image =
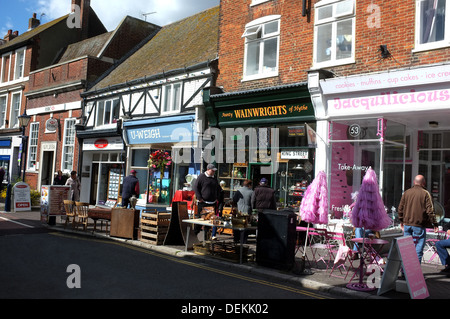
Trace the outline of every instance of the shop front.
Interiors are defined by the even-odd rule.
[[[335,78],[321,78],[319,72],[310,72],[309,87],[314,105],[319,115],[317,119],[318,131],[328,135],[327,142],[319,141],[318,149],[327,151],[327,160],[322,163],[329,173],[330,205],[331,213],[338,217],[343,215],[345,205],[352,204],[352,193],[359,191],[362,179],[368,167],[372,167],[377,174],[380,191],[385,205],[389,213],[394,213],[400,201],[403,192],[412,186],[412,181],[417,174],[424,175],[427,181],[427,187],[435,200],[438,214],[443,215],[443,207],[450,199],[450,174],[447,173],[450,166],[450,117],[448,116],[450,108],[450,64],[428,66],[377,73]]]
[[[200,172],[201,163],[194,160],[195,149],[197,145],[197,122],[194,115],[181,115],[169,117],[146,119],[124,122],[124,139],[128,148],[127,158],[128,162],[128,171],[132,169],[136,170],[140,185],[140,194],[137,206],[143,208],[154,205],[168,206],[177,191],[191,191],[193,181]],[[162,156],[168,160],[163,172],[159,168],[149,166],[150,157]]]
[[[271,186],[276,192],[277,207],[299,206],[304,192],[309,184],[315,176],[314,167],[316,154],[315,149],[316,143],[314,110],[305,83],[286,86],[255,90],[245,92],[212,94],[213,90],[207,88],[204,92],[204,101],[210,126],[210,132],[220,136],[222,141],[221,145],[216,145],[215,153],[220,146],[219,152],[221,156],[214,156],[215,161],[218,166],[218,177],[225,192],[225,198],[232,198],[234,192],[242,186],[245,179],[253,181],[253,187],[257,186],[262,178],[266,178]]]

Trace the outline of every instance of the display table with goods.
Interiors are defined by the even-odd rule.
[[[244,242],[245,232],[256,231],[257,227],[248,223],[248,219],[246,217],[242,218],[233,218],[230,220],[223,220],[216,216],[211,219],[184,219],[183,222],[188,224],[186,239],[189,239],[190,230],[196,225],[204,227],[222,227],[222,228],[235,230],[240,232],[239,245],[228,241],[207,241],[205,235],[202,243],[198,244],[198,246],[194,245],[194,252],[201,254],[207,254],[216,257],[220,257],[237,261],[236,256],[239,256],[239,263],[243,263],[243,259],[244,251],[248,251],[248,248],[244,246]],[[188,240],[186,240],[185,250],[188,251]]]

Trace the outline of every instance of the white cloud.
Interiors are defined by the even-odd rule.
[[[174,22],[219,4],[219,0],[145,0],[130,0],[126,1],[124,6],[124,0],[91,0],[91,5],[105,26],[109,30],[113,30],[122,19],[127,15],[148,21],[161,26]],[[45,22],[62,16],[70,12],[70,0],[39,0],[38,5],[37,12],[44,12],[46,16]],[[143,14],[151,13],[156,11],[156,13],[149,15],[145,18]]]

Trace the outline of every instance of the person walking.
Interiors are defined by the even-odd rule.
[[[438,229],[433,206],[433,200],[429,192],[425,188],[425,179],[423,175],[418,175],[414,178],[414,186],[403,193],[398,209],[398,213],[400,224],[405,236],[412,236],[416,238],[416,252],[419,259],[419,263],[421,263],[424,248],[426,240],[426,227],[432,225],[433,225],[436,232]]]
[[[70,186],[69,195],[69,200],[76,201],[80,201],[80,191],[81,185],[79,180],[77,176],[77,172],[72,170],[70,178],[68,178],[65,184],[66,186]]]
[[[217,169],[213,164],[208,164],[205,173],[200,174],[193,186],[197,200],[197,211],[196,218],[200,218],[201,213],[204,207],[213,207],[216,214],[218,210],[218,203],[220,196],[221,188],[218,181],[214,175]],[[196,235],[201,231],[201,226],[197,225],[194,228],[194,232]]]
[[[269,209],[276,210],[275,191],[268,186],[268,181],[265,177],[260,180],[259,186],[256,187],[252,195],[251,204],[252,202],[252,208],[258,210],[258,212],[262,212],[265,209]]]
[[[140,192],[139,181],[137,177],[136,178],[137,171],[135,170],[131,170],[129,175],[123,180],[122,193],[122,207],[127,208],[130,204],[130,199],[133,195],[137,197],[139,196]]]

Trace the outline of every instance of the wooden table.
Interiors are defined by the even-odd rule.
[[[111,222],[111,213],[112,209],[97,207],[93,208],[90,208],[88,211],[88,217],[94,220],[94,228],[93,233],[94,231],[95,233],[96,229],[97,220],[101,220],[102,223],[101,226],[102,229],[103,221]]]
[[[188,242],[191,225],[197,225],[209,227],[220,227],[240,231],[240,264],[242,264],[243,243],[244,241],[244,232],[247,231],[251,230],[255,230],[258,228],[256,227],[237,227],[229,226],[225,227],[223,224],[219,225],[213,225],[210,221],[201,219],[184,219],[182,221],[188,224],[187,231],[185,250],[186,252],[188,249]]]

